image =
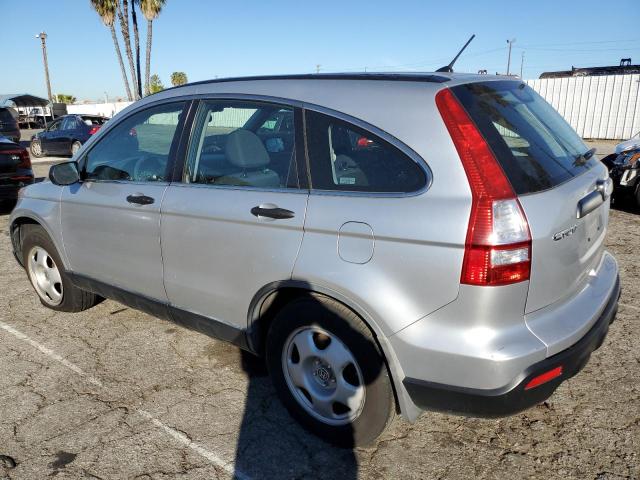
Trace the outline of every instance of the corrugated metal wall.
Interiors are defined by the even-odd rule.
[[[571,125],[582,138],[605,139],[627,139],[640,130],[640,74],[632,75],[613,75],[527,80],[526,82],[552,105]]]

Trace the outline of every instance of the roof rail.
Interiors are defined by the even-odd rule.
[[[277,80],[368,80],[391,81],[409,81],[418,82],[441,83],[449,81],[451,78],[441,75],[426,73],[321,73],[317,74],[303,74],[275,75],[232,77],[193,82],[182,85],[168,88],[160,92],[174,89],[197,85],[234,82]]]

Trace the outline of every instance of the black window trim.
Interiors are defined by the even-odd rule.
[[[189,114],[183,127],[176,157],[175,165],[171,181],[172,186],[233,190],[273,192],[297,194],[309,194],[306,161],[301,161],[301,158],[306,160],[306,149],[304,145],[302,130],[302,102],[276,97],[248,94],[208,94],[189,95],[193,100]],[[188,160],[188,150],[195,132],[196,114],[202,102],[216,102],[242,102],[273,105],[292,109],[294,113],[295,164],[298,176],[298,188],[272,188],[232,185],[207,185],[195,183],[188,183],[184,181],[184,174]]]
[[[175,170],[176,156],[181,145],[184,128],[186,124],[187,118],[191,112],[193,105],[193,100],[187,97],[173,97],[145,104],[133,109],[121,118],[118,118],[116,122],[110,121],[105,124],[106,128],[101,128],[99,134],[84,153],[77,161],[81,182],[91,182],[121,184],[132,185],[168,185],[171,183],[173,174]],[[107,135],[115,128],[135,115],[144,111],[164,105],[174,104],[175,103],[185,103],[183,113],[187,111],[187,115],[183,115],[176,127],[176,134],[179,141],[173,141],[171,146],[165,171],[166,180],[157,182],[153,182],[132,180],[108,180],[86,179],[86,160],[87,156],[102,140]]]
[[[396,198],[419,196],[428,191],[432,185],[433,175],[428,163],[415,151],[394,136],[383,130],[365,121],[353,116],[332,109],[309,103],[303,103],[303,112],[305,131],[305,154],[307,174],[309,179],[310,191],[311,195],[345,196]],[[423,187],[413,192],[377,192],[357,191],[314,189],[310,172],[310,161],[307,142],[306,113],[307,110],[323,114],[355,126],[380,138],[399,150],[418,165],[422,169],[425,174],[425,183]]]

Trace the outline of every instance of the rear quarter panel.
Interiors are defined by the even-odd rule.
[[[430,313],[455,300],[458,294],[465,239],[471,203],[471,193],[457,153],[435,105],[434,96],[436,89],[412,87],[400,89],[392,95],[382,96],[377,110],[372,107],[359,118],[387,132],[412,150],[425,161],[432,173],[431,184],[425,192],[415,195],[391,197],[362,194],[339,194],[311,192],[303,241],[292,279],[321,285],[350,299],[364,309],[384,334],[389,336]],[[338,232],[348,221],[369,225],[373,233],[373,254],[367,263],[348,262],[341,258],[338,243],[345,240]],[[365,250],[369,247],[366,237],[351,233],[351,247],[360,240]]]

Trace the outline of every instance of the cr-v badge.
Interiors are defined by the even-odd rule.
[[[576,223],[575,225],[571,227],[556,233],[552,237],[554,241],[558,241],[568,237],[574,234],[577,229],[578,225]]]

